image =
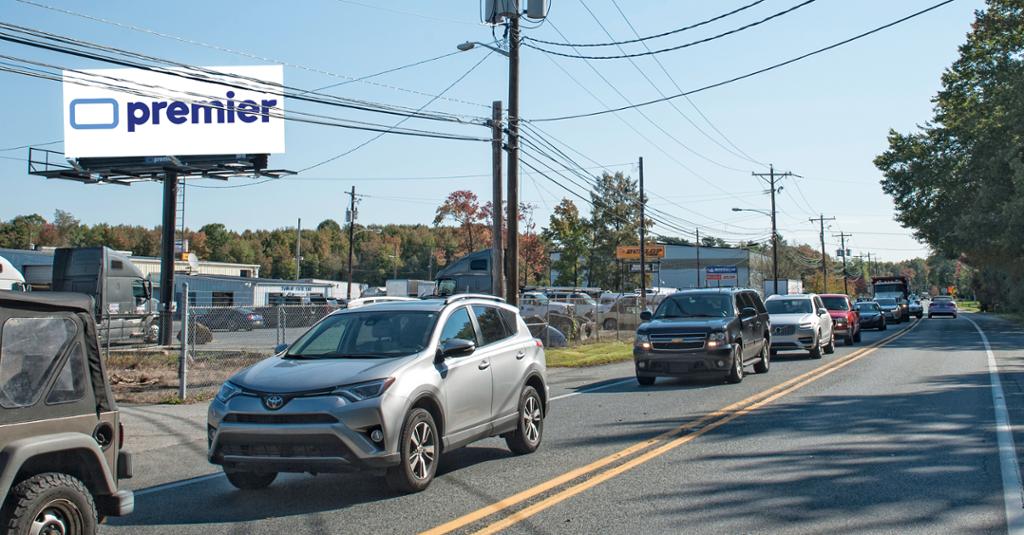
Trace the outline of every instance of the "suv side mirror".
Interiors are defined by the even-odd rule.
[[[829,313],[827,309],[825,308],[819,308],[817,311],[817,312],[819,316],[828,315]]]
[[[653,313],[649,310],[645,310],[640,313],[640,319],[645,322],[647,321],[651,321],[653,317]]]
[[[274,354],[279,354],[287,350],[289,346],[287,343],[281,343],[283,344],[278,344],[274,349]]]
[[[443,341],[439,349],[439,357],[442,359],[452,357],[456,357],[468,355],[474,352],[476,348],[476,344],[474,342],[466,340],[453,338],[445,341]]]
[[[743,318],[748,318],[757,316],[758,312],[754,307],[744,307],[740,312],[740,316]]]

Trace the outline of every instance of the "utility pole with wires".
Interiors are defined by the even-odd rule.
[[[866,263],[868,277],[872,277],[871,265],[871,261],[872,253],[868,252],[857,256],[857,258],[862,259],[867,258],[867,265]]]
[[[848,287],[847,255],[847,251],[845,245],[845,238],[853,236],[852,234],[841,232],[837,234],[833,234],[834,237],[837,236],[841,238],[841,248],[843,264],[844,293],[849,294]]]
[[[503,228],[503,219],[505,214],[503,198],[502,177],[501,173],[502,169],[503,136],[502,127],[502,109],[503,105],[501,101],[493,101],[492,106],[492,117],[491,121],[492,135],[492,255],[492,294],[499,297],[505,296]]]
[[[519,20],[521,14],[517,7],[515,15],[509,16],[508,55],[509,60],[508,119],[508,142],[507,193],[508,213],[507,218],[508,236],[506,280],[506,302],[514,306],[518,306],[519,298],[518,269],[519,265],[519,243],[518,228],[519,206],[519,78],[520,27]]]
[[[297,225],[296,253],[296,275],[295,279],[298,280],[301,278],[301,234],[302,230],[301,223],[301,218],[298,218]]]
[[[639,157],[639,191],[640,225],[639,231],[640,245],[640,300],[641,310],[646,310],[646,266],[645,219],[645,208],[646,200],[644,196],[644,176],[643,157]]]
[[[820,226],[820,232],[821,252],[822,256],[821,260],[822,264],[822,270],[823,280],[822,293],[827,293],[828,289],[827,278],[828,274],[827,269],[827,261],[825,245],[825,232],[824,221],[834,221],[836,217],[825,218],[823,214],[820,214],[819,218],[809,218],[809,222],[819,222]]]
[[[777,226],[776,193],[783,191],[782,186],[776,187],[777,179],[792,177],[800,177],[790,172],[780,173],[775,173],[773,164],[769,164],[769,173],[752,173],[752,175],[767,181],[770,187],[771,203],[771,214],[773,261],[773,274],[774,294],[779,295],[778,281],[779,279],[778,268],[778,237]]]
[[[700,267],[700,235],[699,228],[695,228],[696,236],[695,240],[696,248],[696,287],[699,288],[701,287]]]
[[[346,293],[346,298],[351,301],[352,297],[351,292],[353,281],[354,242],[355,232],[356,210],[355,206],[356,202],[355,186],[352,186],[351,191],[347,193],[350,197],[350,204],[348,212],[349,232],[349,246],[348,255],[347,278],[348,283]]]

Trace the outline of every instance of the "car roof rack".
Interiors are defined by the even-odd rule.
[[[487,294],[463,293],[465,294],[456,294],[446,297],[444,302],[446,305],[458,301],[468,299],[477,299],[488,300],[503,303],[506,301],[502,298]]]

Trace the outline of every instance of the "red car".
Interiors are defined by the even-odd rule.
[[[820,294],[821,299],[828,310],[833,321],[834,331],[836,338],[842,337],[846,346],[861,341],[860,315],[848,296],[844,294]]]

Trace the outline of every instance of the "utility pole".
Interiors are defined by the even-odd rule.
[[[645,222],[645,208],[644,185],[644,173],[643,158],[639,157],[639,191],[640,225],[639,231],[640,243],[640,274],[641,278],[640,287],[641,310],[646,310],[646,263]]]
[[[492,269],[491,273],[492,281],[492,294],[498,297],[505,296],[503,230],[504,207],[502,181],[502,152],[503,148],[502,117],[502,101],[493,101],[492,106],[492,117],[491,121],[492,135],[492,253]]]
[[[398,272],[399,250],[399,242],[396,238],[395,245],[394,259],[393,266],[393,279],[398,279]]]
[[[701,288],[700,265],[700,238],[699,227],[696,230],[696,288]]]
[[[300,280],[301,276],[301,218],[298,218],[297,229],[296,254],[296,280]]]
[[[518,228],[519,206],[519,101],[520,17],[519,2],[515,2],[516,11],[513,16],[509,16],[509,53],[508,136],[507,199],[508,237],[506,281],[506,302],[514,306],[518,306],[519,298],[518,271],[519,267],[519,243]]]
[[[836,217],[826,218],[821,213],[819,218],[809,218],[809,222],[819,222],[820,226],[820,237],[822,260],[822,268],[823,282],[822,293],[827,293],[828,289],[827,280],[827,263],[825,246],[824,221],[834,221]]]
[[[862,259],[867,258],[867,271],[868,277],[871,277],[871,259],[872,253],[868,252],[868,253],[857,255],[857,259],[858,258]]]
[[[355,206],[356,195],[354,185],[348,194],[350,195],[349,218],[349,239],[348,262],[348,269],[347,278],[348,282],[346,294],[347,299],[352,299],[351,292],[353,281],[354,244],[356,215]]]
[[[840,234],[833,234],[833,236],[838,236],[841,240],[841,247],[843,263],[844,291],[848,295],[849,293],[848,288],[847,255],[846,253],[845,240],[846,237],[850,237],[853,235],[843,232],[838,233]]]
[[[772,249],[773,247],[773,276],[774,294],[779,295],[778,280],[779,280],[778,267],[778,238],[776,218],[776,193],[782,190],[781,186],[776,189],[776,180],[788,177],[799,176],[789,172],[775,174],[773,164],[770,164],[767,176],[770,187],[771,203]],[[765,179],[766,173],[752,173],[752,175],[760,178]]]
[[[173,307],[175,295],[174,280],[174,262],[175,202],[177,197],[178,177],[175,171],[167,170],[163,179],[163,204],[161,238],[160,302],[159,309],[159,338],[160,345],[169,346],[172,340],[173,320]],[[182,298],[184,303],[188,298],[186,293]],[[103,315],[109,314],[109,310],[102,310]]]

